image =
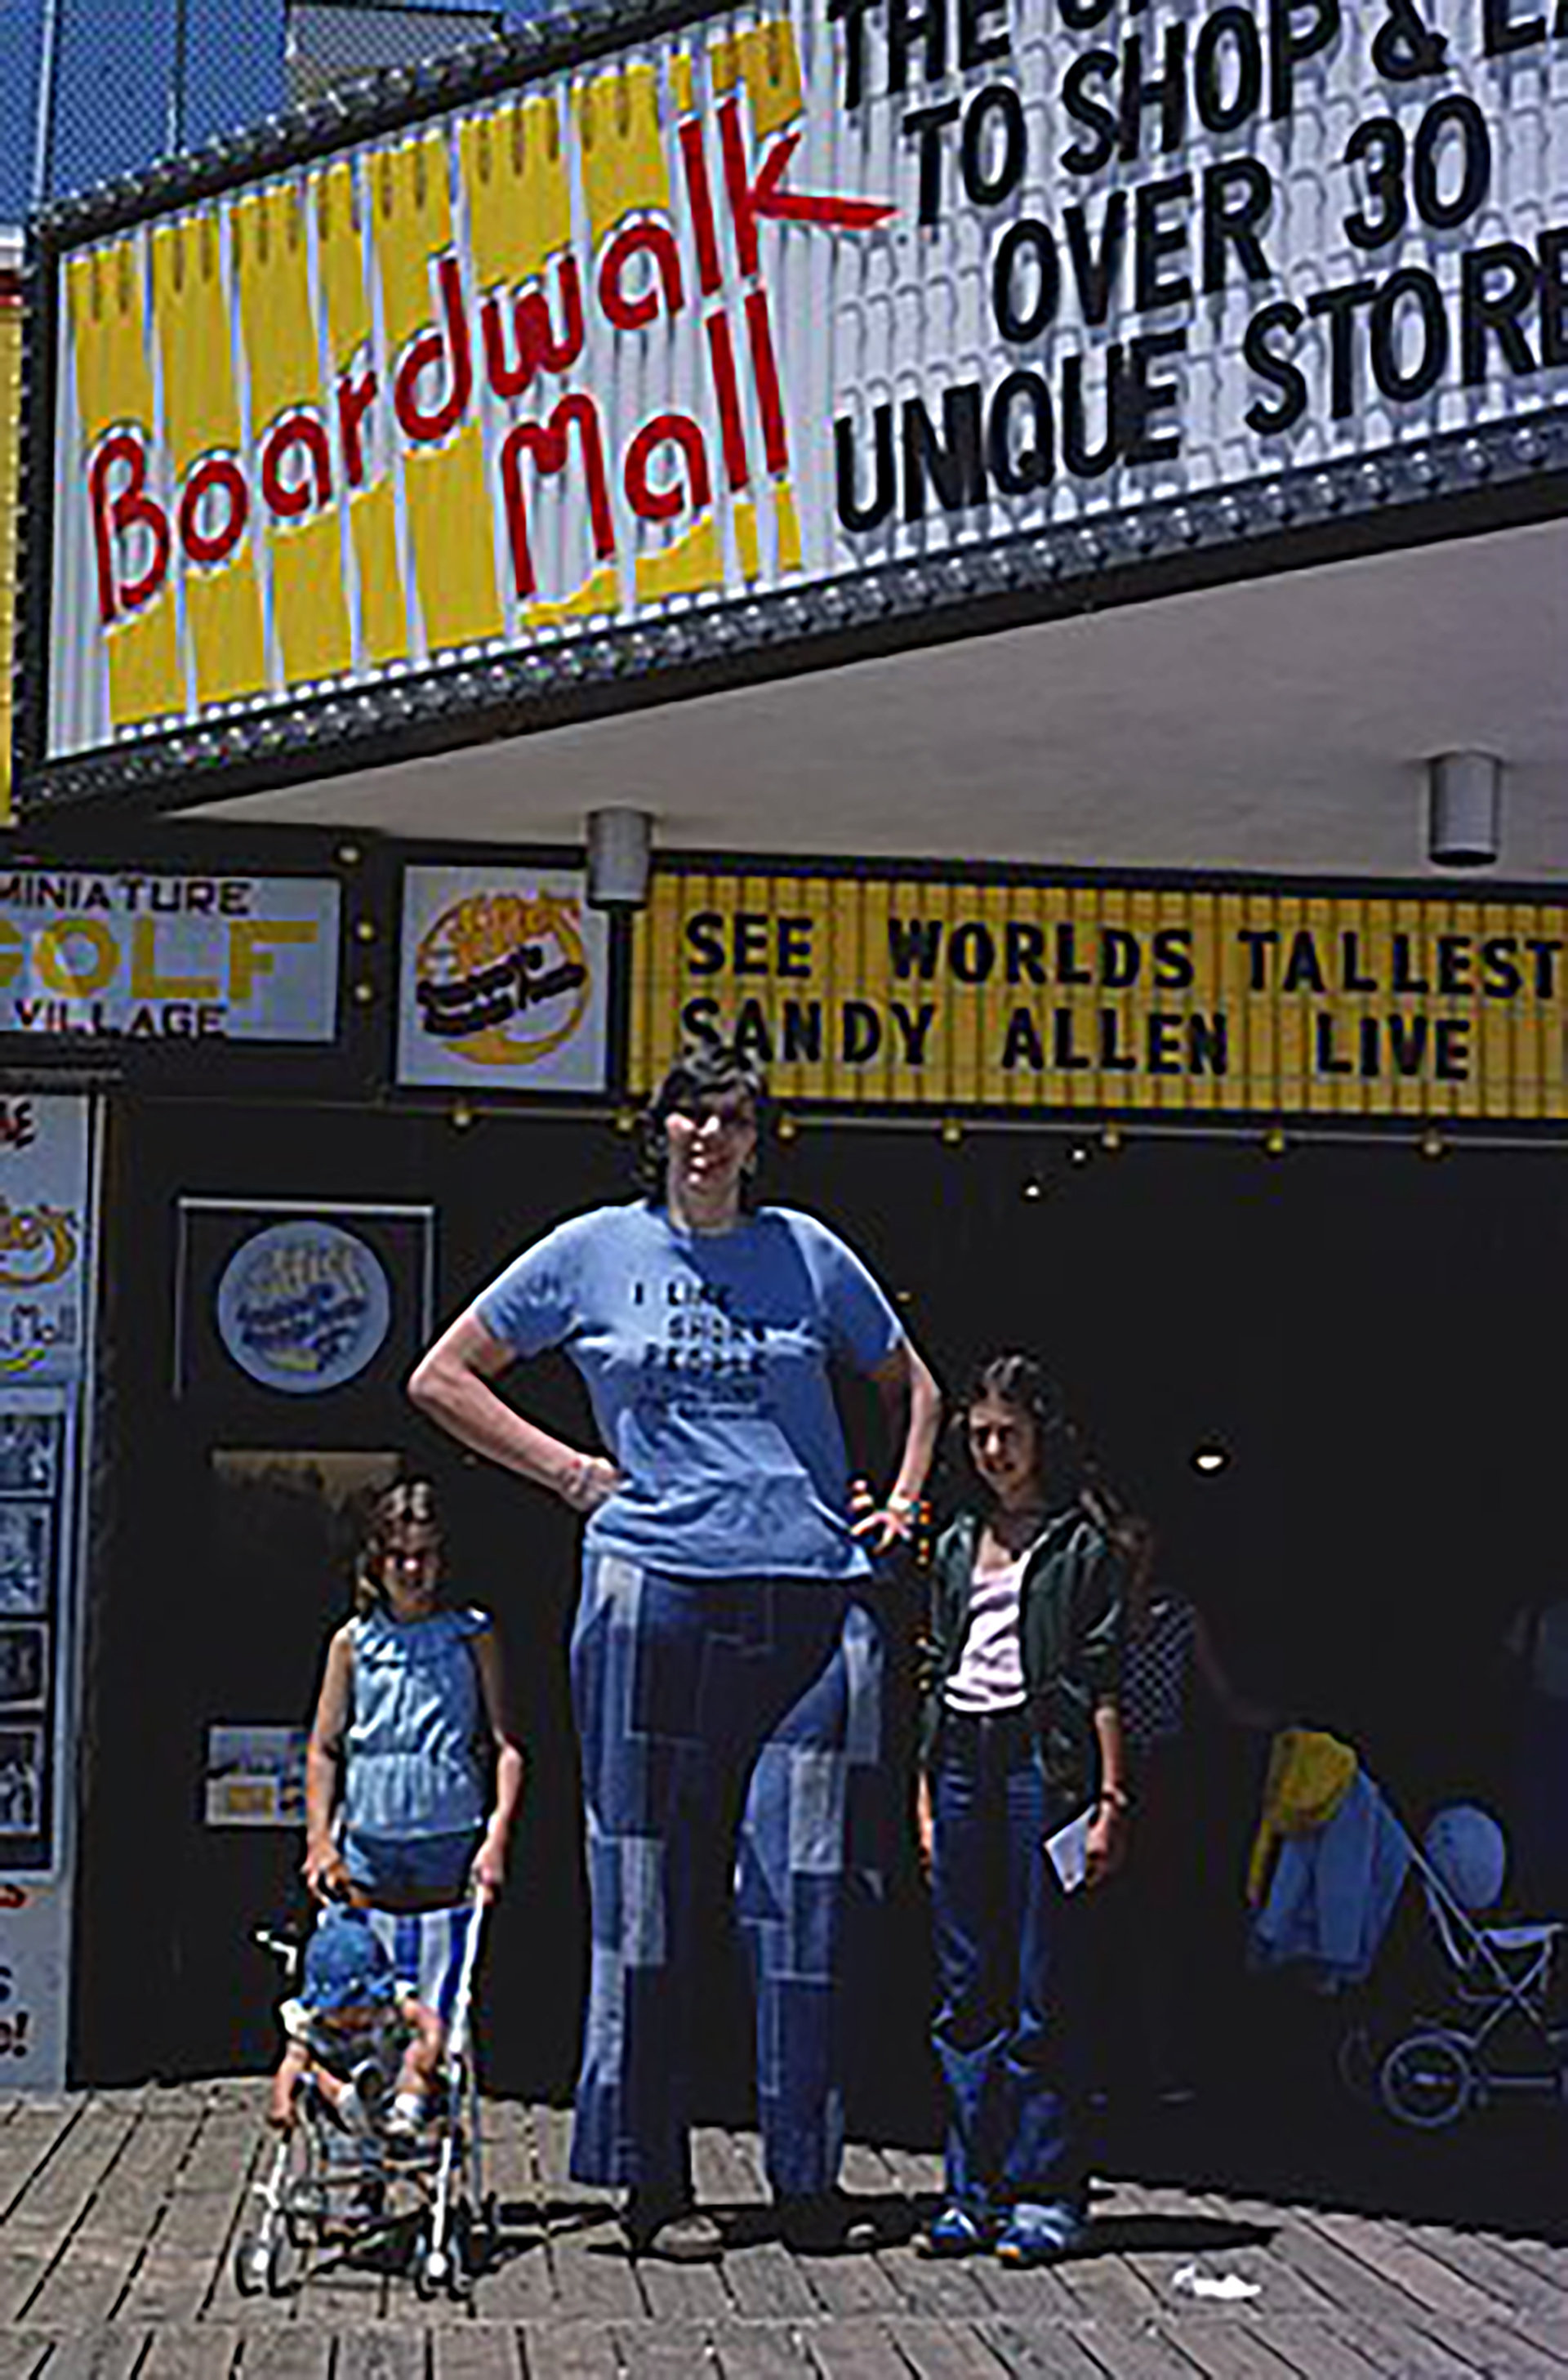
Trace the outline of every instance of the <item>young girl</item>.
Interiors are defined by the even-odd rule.
[[[507,1718],[500,1653],[488,1615],[448,1608],[442,1600],[442,1540],[433,1489],[425,1480],[403,1480],[376,1496],[358,1566],[355,1616],[331,1637],[307,1762],[307,1885],[319,1900],[346,1899],[357,1906],[407,1912],[454,1904],[472,1884],[487,1895],[500,1890],[522,1777],[522,1756]],[[494,1808],[487,1825],[480,1734],[488,1734],[495,1748]],[[341,1833],[334,1827],[341,1787]]]
[[[1082,2239],[1088,2189],[1074,2128],[1077,2050],[1069,1993],[1066,1891],[1048,1845],[1065,1828],[1083,1847],[1083,1883],[1092,1887],[1119,1862],[1128,1803],[1116,1701],[1120,1557],[1080,1500],[1069,1431],[1057,1392],[1032,1357],[1012,1353],[985,1363],[960,1408],[955,1426],[978,1496],[939,1539],[931,1567],[918,1814],[922,1854],[930,1864],[942,2002],[932,2034],[947,2092],[946,2203],[923,2238],[926,2253],[954,2257],[990,2247],[1005,2265],[1034,2265],[1070,2252]]]

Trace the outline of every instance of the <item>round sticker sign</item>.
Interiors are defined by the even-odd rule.
[[[216,1317],[219,1334],[230,1357],[248,1376],[264,1387],[293,1394],[322,1393],[343,1385],[363,1371],[385,1341],[391,1319],[391,1290],[381,1260],[359,1238],[330,1222],[303,1220],[272,1225],[249,1238],[230,1258],[217,1288]]]

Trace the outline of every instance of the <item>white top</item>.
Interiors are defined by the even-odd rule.
[[[1027,1699],[1021,1658],[1019,1621],[1022,1580],[1028,1551],[1003,1569],[982,1572],[978,1566],[972,1574],[969,1623],[958,1666],[945,1687],[944,1706],[957,1712],[978,1715],[1017,1708]]]

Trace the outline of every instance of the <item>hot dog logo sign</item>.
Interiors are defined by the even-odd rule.
[[[405,871],[398,1079],[408,1086],[451,1084],[480,1089],[602,1091],[604,1079],[608,950],[603,918],[588,908],[584,880],[576,873],[412,866]]]
[[[533,705],[602,705],[665,668],[768,658],[990,596],[1045,610],[1193,555],[1359,520],[1366,537],[1396,540],[1404,510],[1492,485],[1568,468],[1568,10],[1513,0],[791,0],[756,11],[635,0],[520,34],[504,61],[451,73],[361,138],[308,125],[256,135],[253,178],[202,161],[51,231],[54,415],[31,443],[30,512],[50,520],[55,617],[29,649],[26,782],[60,799],[120,779],[178,801],[234,758],[287,775],[340,764],[355,740],[516,731]]]

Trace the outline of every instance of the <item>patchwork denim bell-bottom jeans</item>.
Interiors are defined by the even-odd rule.
[[[1081,2209],[1086,2191],[1076,2140],[1082,2057],[1072,1910],[1044,1846],[1051,1812],[1027,1713],[1016,1710],[981,1718],[944,1712],[931,1782],[934,1831],[931,1886],[941,2003],[931,2034],[948,2099],[945,2162],[948,2196],[978,2216],[1021,2203],[1067,2202]]]
[[[805,1578],[681,1579],[608,1556],[589,1557],[572,1643],[570,1672],[582,1764],[591,1923],[590,1983],[570,2165],[576,2179],[681,2200],[690,2194],[688,2129],[693,2028],[701,2025],[702,1976],[696,1972],[699,1912],[732,1881],[755,1986],[758,2111],[770,2181],[777,2194],[819,2193],[836,2180],[843,2136],[838,1969],[850,1833],[879,1781],[882,1635],[868,1602],[842,1583]]]

